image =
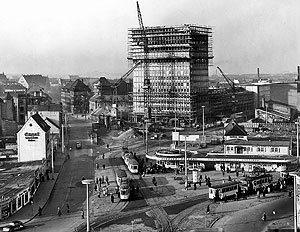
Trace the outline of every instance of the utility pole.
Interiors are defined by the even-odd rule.
[[[185,157],[184,155],[185,159],[185,188],[187,191],[188,187],[188,180],[187,165],[187,147],[186,134],[185,137]]]
[[[52,163],[51,161],[52,165],[52,181],[54,178],[54,152],[53,149],[54,151],[53,146],[53,138],[54,140],[53,136],[53,132],[52,131],[51,142],[51,155]]]
[[[202,109],[202,121],[203,127],[202,128],[203,132],[202,130],[203,134],[202,132],[203,140],[204,143],[205,141],[205,137],[203,136],[205,136],[204,132],[205,128],[205,117],[204,119],[205,115],[204,113],[205,107],[203,104]]]

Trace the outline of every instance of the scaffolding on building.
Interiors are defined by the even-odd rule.
[[[171,119],[175,114],[179,117],[189,122],[197,117],[197,110],[194,105],[193,96],[198,93],[206,93],[209,87],[208,72],[208,66],[212,64],[213,53],[212,50],[212,28],[208,26],[202,26],[187,24],[180,26],[167,26],[145,27],[145,32],[140,28],[131,28],[128,32],[128,59],[134,64],[147,58],[148,73],[150,80],[150,91],[149,104],[152,110],[152,118],[163,119]],[[145,64],[136,69],[133,74],[133,112],[136,117],[144,115],[145,101],[143,86],[144,80],[144,72]],[[145,56],[145,52],[143,46],[143,37],[146,33],[148,46],[147,56]]]

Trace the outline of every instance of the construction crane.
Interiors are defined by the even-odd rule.
[[[113,88],[114,88],[113,93],[113,103],[117,104],[116,105],[116,109],[117,108],[118,96],[117,97],[118,93],[118,88],[122,82],[126,80],[128,76],[132,73],[137,66],[143,62],[141,61],[139,61],[135,63],[134,66],[133,66],[123,75],[121,77],[114,85]]]
[[[144,56],[143,60],[144,66],[144,87],[143,85],[144,93],[144,97],[145,115],[145,119],[151,120],[149,119],[151,119],[150,94],[151,89],[150,86],[149,68],[148,59],[149,49],[148,44],[148,40],[143,22],[141,13],[138,1],[137,2],[137,11],[139,24],[142,34],[142,40],[140,44],[142,44],[144,52]]]
[[[228,77],[227,77],[221,69],[222,68],[218,67],[217,68],[220,72],[231,88],[232,90],[232,101],[233,107],[232,107],[233,115],[235,118],[236,108],[236,95],[235,97],[236,88],[235,83]]]

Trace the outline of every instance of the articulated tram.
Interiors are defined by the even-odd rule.
[[[119,188],[120,195],[120,199],[123,200],[128,200],[130,196],[130,181],[127,176],[126,171],[122,169],[117,169],[116,172],[116,181]]]

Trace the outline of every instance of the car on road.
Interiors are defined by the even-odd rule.
[[[76,149],[81,149],[82,147],[82,146],[81,142],[76,142]]]
[[[26,227],[25,226],[21,221],[13,221],[11,222],[7,225],[2,228],[2,231],[4,232],[8,232],[21,230]]]

